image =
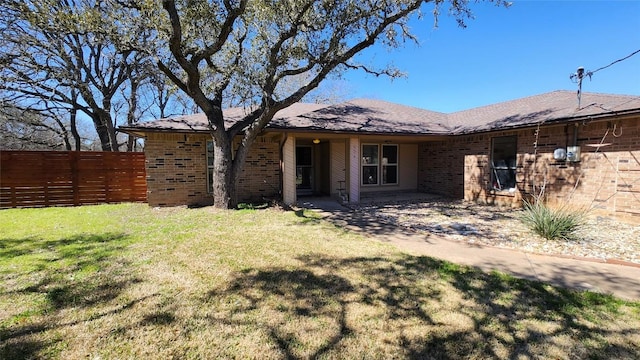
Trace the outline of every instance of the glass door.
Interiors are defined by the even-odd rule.
[[[297,195],[311,195],[313,192],[313,148],[310,146],[296,146],[296,185]]]

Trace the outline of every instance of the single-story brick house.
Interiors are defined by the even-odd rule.
[[[378,100],[354,100],[336,105],[296,104],[280,112],[254,144],[238,187],[240,202],[279,197],[286,203],[294,204],[301,195],[323,195],[356,204],[363,198],[391,192],[426,192],[485,203],[520,205],[523,197],[538,193],[544,185],[548,200],[589,206],[606,212],[640,216],[640,96],[582,93],[580,108],[574,91],[555,91],[543,94],[448,114],[410,107]],[[211,140],[204,114],[194,114],[141,123],[119,129],[145,138],[148,201],[151,206],[167,206],[210,203]],[[246,109],[225,109],[225,120],[234,121],[243,116]]]

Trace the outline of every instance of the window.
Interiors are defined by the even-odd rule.
[[[362,144],[362,185],[394,184],[398,184],[398,145]]]
[[[373,185],[378,184],[378,166],[379,162],[378,160],[379,156],[378,145],[362,145],[362,185]]]
[[[207,191],[210,193],[214,192],[213,191],[213,178],[214,160],[213,145],[213,141],[207,141],[206,146],[207,168]]]
[[[515,136],[509,136],[505,137],[497,137],[492,139],[491,166],[491,185],[494,190],[508,190],[516,187],[516,157],[517,145]]]
[[[382,184],[397,184],[398,176],[398,145],[382,145]]]

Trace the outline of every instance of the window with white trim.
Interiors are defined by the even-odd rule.
[[[379,159],[379,151],[378,145],[366,144],[362,144],[362,185],[378,185]]]
[[[361,149],[362,157],[361,163],[362,185],[386,185],[398,183],[398,145],[363,144]]]
[[[382,184],[398,184],[398,145],[382,145]]]
[[[516,136],[506,136],[502,137],[496,137],[492,139],[491,166],[491,187],[495,190],[505,190],[514,189],[516,186],[516,172],[517,140]]]

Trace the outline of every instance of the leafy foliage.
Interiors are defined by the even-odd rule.
[[[234,208],[236,204],[236,183],[251,145],[278,112],[301,100],[327,78],[351,69],[361,70],[376,75],[395,77],[402,76],[401,71],[385,65],[378,67],[359,62],[356,56],[376,43],[381,43],[392,49],[400,47],[404,41],[416,41],[408,26],[410,17],[418,16],[432,4],[431,11],[437,19],[441,7],[449,6],[449,13],[462,25],[471,16],[468,1],[382,0],[378,1],[326,0],[288,0],[284,1],[264,0],[208,1],[164,0],[161,5],[154,1],[129,0],[122,9],[122,18],[127,19],[125,36],[135,43],[136,33],[151,34],[157,41],[137,47],[141,50],[145,48],[156,58],[159,67],[175,85],[191,98],[207,117],[214,141],[214,203],[216,207]],[[221,109],[230,106],[243,106],[247,110],[243,118],[226,123]],[[231,146],[236,136],[243,136],[237,149]],[[503,0],[486,0],[501,5],[509,5]]]
[[[0,43],[0,100],[30,114],[37,113],[39,118],[47,120],[37,124],[41,128],[46,124],[56,132],[68,150],[86,148],[96,134],[103,151],[119,150],[123,144],[122,135],[118,133],[117,127],[126,123],[130,125],[146,115],[163,117],[165,109],[169,104],[180,107],[169,99],[175,98],[165,77],[160,74],[149,54],[134,49],[122,31],[124,24],[116,17],[117,3],[93,0],[5,0],[0,3],[0,30],[3,35]],[[147,33],[139,32],[137,36],[142,41],[153,41]],[[31,138],[34,146],[42,142],[34,134]],[[126,148],[132,151],[133,143],[130,137]],[[16,116],[9,119],[21,122],[23,117]],[[30,139],[20,136],[24,140]]]
[[[11,102],[0,100],[0,150],[65,150],[65,144],[67,139],[64,135],[64,126],[60,127],[56,122],[40,113],[27,110],[23,110]]]
[[[564,208],[553,209],[541,201],[536,201],[532,202],[524,201],[524,212],[520,219],[535,232],[547,239],[553,240],[556,239],[574,239],[576,231],[580,229],[584,224],[584,218],[587,212],[583,210],[571,210]]]

